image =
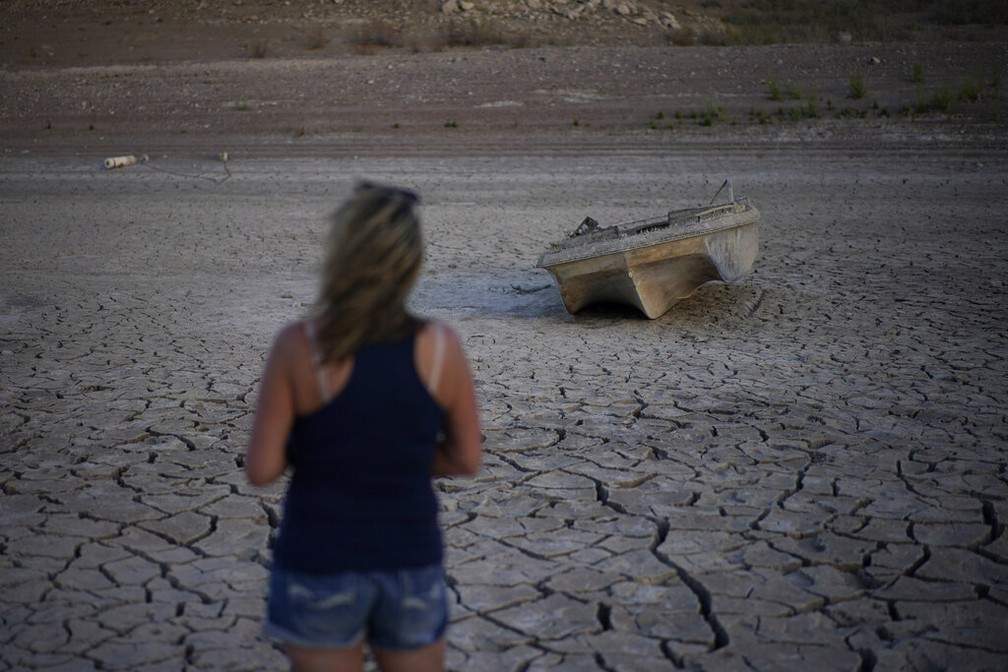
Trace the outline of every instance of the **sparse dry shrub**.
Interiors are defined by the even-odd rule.
[[[446,45],[450,47],[474,47],[507,44],[503,33],[496,24],[476,19],[457,19],[453,18],[444,25],[444,36]]]
[[[735,30],[708,30],[701,33],[699,40],[700,44],[707,46],[730,46],[736,43],[737,38]]]
[[[685,27],[678,30],[672,31],[667,34],[667,39],[672,45],[679,46],[692,46],[697,44],[697,37],[696,32],[691,28]]]
[[[267,40],[261,39],[252,41],[248,45],[250,57],[259,59],[264,58],[269,54],[269,44]]]
[[[865,76],[862,72],[855,72],[848,76],[848,96],[856,100],[863,99],[867,94],[867,84]]]
[[[445,50],[447,46],[446,38],[441,31],[427,29],[409,33],[405,38],[405,47],[414,53],[426,53],[439,52]]]
[[[1008,25],[1008,5],[1002,0],[940,0],[933,11],[935,21],[944,25],[963,25],[970,24],[993,25]]]
[[[356,53],[368,53],[378,48],[386,48],[403,46],[404,42],[401,30],[389,22],[381,19],[374,19],[355,26],[349,29],[346,36],[347,42]]]
[[[510,48],[518,49],[527,48],[533,45],[533,38],[531,32],[527,30],[523,31],[511,32],[504,34],[504,45]]]
[[[325,27],[317,25],[309,29],[305,37],[305,44],[307,49],[312,50],[320,50],[325,48],[329,45],[331,38]]]
[[[413,33],[406,37],[405,46],[414,52],[438,52],[453,48],[476,48],[495,45],[513,48],[521,48],[529,45],[531,38],[530,33],[507,33],[495,24],[474,18],[464,18],[452,17],[437,28]]]

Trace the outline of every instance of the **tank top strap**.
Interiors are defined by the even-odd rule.
[[[317,343],[315,323],[311,320],[304,320],[303,324],[305,335],[311,351],[313,367],[315,374],[319,392],[324,403],[330,402],[330,391],[323,367],[322,353]]]

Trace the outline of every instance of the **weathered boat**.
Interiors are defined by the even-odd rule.
[[[730,183],[726,181],[708,206],[671,210],[665,216],[602,227],[592,217],[586,217],[579,227],[564,240],[553,244],[540,256],[537,266],[546,269],[553,277],[566,309],[572,314],[591,304],[609,302],[628,304],[639,309],[648,317],[654,319],[664,314],[677,302],[692,295],[701,285],[711,281],[734,282],[750,271],[758,252],[758,211],[747,198],[735,199]],[[717,205],[713,204],[727,185],[728,201]]]

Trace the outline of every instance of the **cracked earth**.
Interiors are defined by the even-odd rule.
[[[463,337],[475,375],[486,439],[486,465],[477,478],[438,481],[453,603],[448,666],[454,670],[1002,670],[1008,654],[1008,539],[1006,535],[1006,231],[1008,162],[996,147],[932,146],[848,149],[700,144],[671,151],[591,150],[556,155],[258,158],[221,163],[206,155],[162,156],[117,172],[65,154],[0,159],[1,271],[0,468],[0,670],[281,670],[284,656],[259,637],[271,543],[281,513],[283,483],[260,491],[246,484],[241,464],[264,353],[276,328],[301,314],[313,297],[315,265],[327,215],[360,175],[413,187],[423,195],[430,262],[413,300],[418,311],[451,322]],[[533,267],[539,251],[589,213],[600,221],[631,219],[709,198],[726,175],[761,208],[761,251],[754,273],[735,285],[709,284],[657,321],[605,306],[569,317],[546,273]]]
[[[30,22],[5,43],[5,64],[40,29],[56,48],[50,64],[9,65],[0,71],[0,670],[282,670],[280,652],[259,637],[272,540],[282,513],[283,486],[249,487],[241,465],[268,342],[283,323],[300,316],[312,299],[326,216],[362,176],[419,190],[428,243],[428,265],[413,304],[422,313],[450,322],[463,336],[477,385],[487,450],[484,470],[475,478],[438,480],[453,606],[448,662],[450,670],[1004,670],[1008,644],[1007,137],[996,83],[957,114],[908,116],[896,111],[945,82],[1002,81],[1005,43],[806,45],[756,48],[528,48],[231,60],[236,46],[221,37],[225,57],[192,53],[191,35],[159,32],[192,62],[78,61],[77,43],[116,51],[83,25]],[[588,215],[607,225],[708,201],[726,176],[763,214],[755,271],[735,285],[710,284],[654,322],[609,306],[567,315],[546,272],[534,268],[539,253]],[[771,102],[767,80],[817,92],[823,117],[788,122],[799,101]],[[867,69],[870,100],[846,100],[850,73]],[[131,152],[150,158],[122,170],[101,169],[103,158]],[[724,108],[725,119],[706,129],[690,113]],[[908,79],[914,62],[926,73],[926,89]],[[771,125],[756,119],[781,107]]]

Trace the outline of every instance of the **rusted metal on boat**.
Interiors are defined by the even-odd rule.
[[[726,180],[708,206],[671,210],[665,216],[602,227],[592,217],[586,217],[579,227],[564,240],[553,244],[539,258],[537,266],[545,269],[552,275],[567,311],[573,314],[592,303],[614,302],[635,306],[651,319],[661,316],[677,302],[690,296],[702,285],[712,281],[733,282],[750,272],[758,252],[758,211],[748,198],[735,199],[730,181]],[[712,204],[727,185],[728,202]]]

